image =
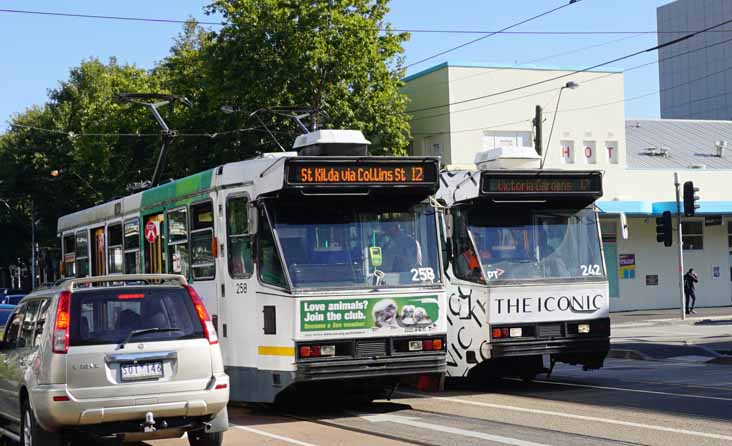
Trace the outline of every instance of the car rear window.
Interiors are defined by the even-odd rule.
[[[132,331],[156,328],[178,330],[144,333],[133,336],[128,342],[168,341],[181,339],[204,338],[204,333],[193,304],[186,290],[181,288],[149,287],[136,287],[132,288],[98,289],[74,291],[71,300],[71,326],[69,346],[77,346],[122,343]]]

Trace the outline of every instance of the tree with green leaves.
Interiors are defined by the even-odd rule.
[[[372,150],[377,153],[405,154],[409,138],[408,118],[405,113],[407,99],[400,92],[402,69],[402,45],[408,38],[408,34],[391,32],[384,19],[388,11],[388,0],[214,0],[207,11],[222,15],[226,25],[213,34],[213,43],[207,49],[209,83],[217,86],[217,95],[223,100],[232,101],[246,110],[275,106],[309,107],[324,112],[315,114],[320,126],[359,129],[374,143]]]

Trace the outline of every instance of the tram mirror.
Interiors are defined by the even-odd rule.
[[[625,213],[620,213],[620,220],[622,239],[627,240],[629,235],[628,232],[628,225],[627,218]]]
[[[382,255],[381,247],[369,247],[369,254],[370,262],[373,267],[377,267],[381,266],[383,262]]]

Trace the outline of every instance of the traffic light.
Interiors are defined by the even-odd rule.
[[[673,236],[672,231],[672,215],[670,211],[664,211],[661,218],[656,218],[656,226],[657,242],[662,243],[667,247],[673,246],[672,245]]]
[[[699,196],[695,193],[699,191],[699,188],[695,188],[693,182],[688,181],[683,184],[683,196],[684,212],[685,216],[695,216],[695,210],[701,207],[695,203],[699,200]]]

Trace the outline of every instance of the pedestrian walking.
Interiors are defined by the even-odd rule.
[[[695,284],[698,283],[698,277],[693,268],[690,268],[688,272],[684,276],[684,290],[686,298],[686,314],[696,313],[694,309],[696,299],[695,292]]]

